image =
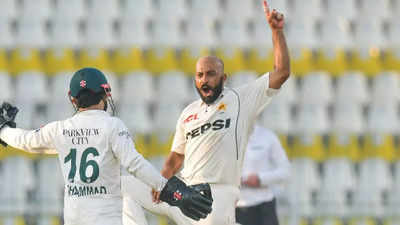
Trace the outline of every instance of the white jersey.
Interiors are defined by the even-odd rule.
[[[209,106],[200,99],[187,106],[181,114],[177,124],[176,131],[172,147],[172,151],[185,155],[183,169],[181,173],[184,180],[189,184],[195,184],[204,182],[239,186],[243,159],[249,134],[258,114],[263,110],[272,97],[278,90],[269,88],[269,74],[265,74],[256,80],[236,89],[225,88],[217,100]]]
[[[72,207],[75,209],[86,206],[83,199],[95,199],[114,198],[120,199],[115,202],[121,202],[121,179],[120,176],[121,166],[126,168],[129,172],[155,189],[160,190],[165,185],[166,181],[135,149],[131,136],[126,127],[121,120],[115,117],[111,117],[107,112],[100,110],[89,110],[78,113],[67,120],[53,122],[39,129],[32,131],[28,131],[16,128],[4,127],[0,133],[0,138],[13,147],[34,153],[58,153],[58,157],[60,161],[65,183],[65,193],[66,203],[65,208],[77,199]],[[96,212],[99,207],[94,207],[91,211]],[[117,208],[122,206],[118,203]]]
[[[246,153],[244,159],[242,175],[242,179],[246,179],[251,174],[257,174],[260,180],[261,187],[257,188],[250,188],[245,186],[241,186],[239,202],[237,204],[238,207],[249,207],[265,202],[273,200],[274,196],[272,189],[278,184],[285,182],[288,178],[290,174],[290,164],[284,149],[283,149],[277,136],[271,131],[265,128],[256,125],[249,139]]]

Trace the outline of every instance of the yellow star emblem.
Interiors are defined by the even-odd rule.
[[[226,109],[226,104],[222,103],[220,103],[218,107],[218,110],[221,111],[221,110],[225,111]]]

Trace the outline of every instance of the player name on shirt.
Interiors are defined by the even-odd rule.
[[[99,136],[100,132],[98,128],[83,128],[81,129],[63,129],[63,136],[72,138],[71,139],[71,141],[73,145],[78,145],[89,144],[89,138],[87,137],[94,136]]]
[[[103,194],[107,194],[107,190],[105,186],[85,186],[71,185],[67,185],[66,187],[68,191],[68,194],[71,198],[72,196],[79,197],[95,195]]]

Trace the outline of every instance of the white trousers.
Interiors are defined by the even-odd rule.
[[[65,198],[64,209],[64,217],[65,225],[122,225],[122,198]]]
[[[165,203],[156,204],[152,202],[151,193],[151,188],[139,180],[132,176],[122,176],[121,179],[122,183],[121,184],[123,196],[123,225],[147,225],[147,221],[141,208],[142,207],[156,214],[167,216],[178,225],[235,225],[235,207],[239,194],[239,190],[237,187],[229,185],[211,184],[212,195],[214,200],[213,203],[213,210],[206,218],[199,221],[195,221],[183,215],[178,207],[172,207]]]

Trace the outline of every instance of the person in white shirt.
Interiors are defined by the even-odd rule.
[[[238,202],[236,208],[236,222],[245,225],[279,225],[276,210],[275,196],[272,190],[276,185],[281,185],[290,177],[290,164],[284,149],[283,149],[277,136],[270,130],[256,124],[249,138],[243,164],[240,193]],[[132,176],[126,176],[122,175],[122,190],[124,198],[124,225],[148,225],[142,208],[156,214],[166,216],[178,225],[183,225],[188,224],[188,219],[181,214],[176,208],[172,208],[165,204],[154,204],[151,198],[147,193],[151,191],[151,187]],[[135,187],[135,193],[129,191]]]
[[[122,225],[122,204],[120,167],[125,168],[128,173],[135,176],[160,193],[160,199],[174,206],[178,206],[185,215],[197,220],[204,218],[210,213],[212,200],[200,193],[188,187],[176,177],[172,177],[168,180],[161,176],[159,172],[146,160],[136,150],[129,131],[121,120],[106,113],[109,104],[114,110],[111,94],[111,89],[104,74],[99,70],[92,68],[83,68],[75,73],[70,82],[70,99],[77,111],[72,117],[61,121],[52,122],[36,130],[26,130],[15,128],[15,117],[19,109],[5,102],[0,109],[0,134],[1,144],[11,146],[32,153],[39,153],[58,154],[65,183],[64,220],[66,225]]]
[[[284,183],[290,177],[290,164],[284,149],[282,147],[278,138],[272,131],[260,126],[255,125],[253,132],[250,137],[244,160],[242,173],[240,195],[236,210],[236,221],[243,225],[279,225],[276,209],[276,203],[273,191],[274,186]]]
[[[212,56],[203,57],[199,59],[196,65],[195,83],[200,99],[192,103],[183,110],[177,122],[176,130],[171,150],[163,167],[162,175],[167,178],[172,177],[180,171],[180,175],[187,185],[196,185],[208,182],[212,188],[213,210],[207,218],[201,221],[189,221],[185,224],[220,225],[228,225],[235,224],[235,209],[239,194],[241,171],[248,139],[258,115],[270,101],[284,82],[288,79],[290,72],[290,66],[288,50],[283,30],[284,26],[284,16],[275,10],[270,11],[266,1],[264,0],[264,10],[266,18],[271,29],[275,60],[275,67],[273,71],[263,75],[256,80],[237,88],[233,89],[223,86],[227,76],[224,72],[224,64],[219,58]],[[157,203],[158,196],[154,193],[154,198]]]

